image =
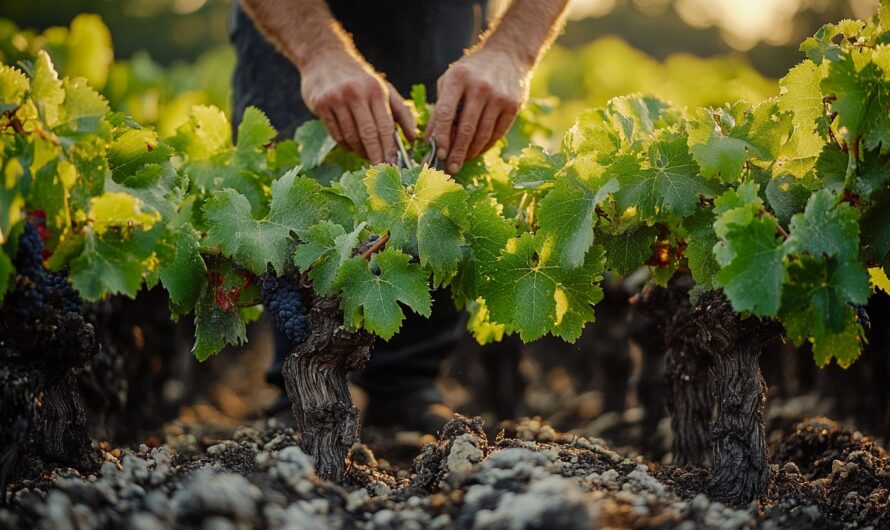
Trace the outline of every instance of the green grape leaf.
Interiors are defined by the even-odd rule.
[[[129,297],[135,297],[142,283],[144,270],[143,259],[136,251],[136,244],[131,240],[119,240],[115,238],[100,238],[92,228],[88,228],[84,233],[82,253],[71,261],[70,278],[74,287],[85,300],[97,300],[109,294],[123,294]]]
[[[0,63],[0,114],[5,113],[20,106],[29,87],[29,83],[27,78],[22,72],[15,68]]]
[[[858,50],[851,53],[844,53],[839,60],[831,63],[821,85],[823,92],[832,95],[836,98],[831,104],[832,110],[838,113],[838,121],[840,132],[849,144],[862,139],[867,150],[880,147],[882,152],[890,151],[890,84],[886,80],[880,67],[872,62],[866,62],[873,50]]]
[[[652,246],[655,242],[657,235],[657,228],[641,224],[630,228],[618,234],[604,233],[598,239],[605,249],[606,269],[621,275],[626,275],[643,266],[652,253]]]
[[[719,242],[714,230],[715,217],[712,210],[702,209],[693,216],[685,220],[685,225],[687,232],[685,239],[687,246],[685,253],[688,265],[697,286],[704,290],[715,288],[715,277],[720,269],[713,252],[714,246]]]
[[[115,139],[111,144],[108,151],[108,163],[112,173],[112,177],[115,182],[121,183],[141,169],[145,164],[160,164],[169,160],[174,152],[172,148],[160,142],[157,133],[148,129],[129,129]]]
[[[61,106],[65,98],[65,92],[62,87],[55,69],[49,56],[46,51],[40,50],[34,63],[34,72],[31,82],[31,97],[41,118],[48,127],[52,128],[58,125],[62,117]]]
[[[722,269],[716,274],[716,279],[737,311],[750,311],[759,316],[775,316],[780,306],[782,285],[784,274],[782,241],[777,235],[777,225],[775,219],[768,217],[754,217],[746,224],[729,224],[714,250],[716,258]]]
[[[258,175],[250,171],[234,165],[222,165],[219,159],[189,162],[181,167],[180,171],[187,177],[193,188],[203,193],[209,193],[219,190],[230,188],[245,196],[249,200],[253,213],[259,213],[265,205],[266,195],[263,189],[263,185]]]
[[[636,208],[643,219],[655,219],[664,214],[673,213],[686,217],[691,215],[696,211],[701,196],[714,196],[720,190],[716,183],[700,175],[698,166],[688,151],[686,137],[678,134],[664,134],[649,147],[648,166],[637,171],[620,171],[618,178],[621,187],[615,195],[619,209],[624,211],[630,208]]]
[[[250,202],[243,195],[232,189],[217,191],[205,204],[203,210],[208,229],[206,245],[218,245],[224,254],[241,262],[256,275],[266,273],[267,264],[271,264],[277,272],[283,272],[289,257],[289,243],[292,231],[302,238],[311,226],[324,219],[337,219],[336,210],[342,211],[342,203],[335,200],[333,195],[324,193],[320,185],[312,179],[296,176],[296,171],[292,171],[272,183],[272,200],[268,214],[259,220],[252,215]]]
[[[75,140],[78,136],[95,134],[106,140],[111,140],[112,126],[107,120],[110,110],[107,100],[87,84],[83,78],[71,79],[66,78],[63,82],[65,97],[60,114],[64,117],[54,128],[55,132],[60,135],[63,146]]]
[[[411,263],[408,255],[392,248],[386,248],[384,251],[373,255],[370,262],[358,256],[346,261],[341,265],[334,287],[341,290],[341,306],[346,324],[355,328],[362,327],[386,340],[392,337],[398,330],[405,317],[399,302],[403,303],[416,313],[428,317],[431,312],[431,298],[426,274],[419,265]],[[378,275],[372,270],[375,266],[380,269]]]
[[[820,84],[827,68],[810,61],[805,61],[789,70],[788,74],[780,80],[780,93],[778,104],[780,110],[792,113],[794,126],[799,128],[806,132],[811,132],[817,129],[817,121],[824,120],[825,111]]]
[[[177,129],[176,135],[167,140],[179,153],[187,156],[190,161],[210,159],[214,156],[231,148],[231,129],[224,113],[219,109],[213,106],[197,105],[192,107],[188,121]]]
[[[327,156],[335,147],[336,143],[330,135],[322,122],[318,120],[310,120],[303,124],[296,130],[295,139],[298,143],[300,147],[301,162],[304,168],[311,169],[320,166],[324,161]]]
[[[237,130],[237,141],[236,151],[239,153],[250,153],[262,149],[274,139],[277,133],[275,129],[263,112],[255,107],[249,106],[244,112],[240,123]]]
[[[522,149],[521,153],[514,163],[510,175],[513,185],[518,188],[536,189],[547,186],[554,181],[558,172],[562,169],[566,162],[564,155],[560,153],[550,154],[541,147],[536,145],[532,145]]]
[[[793,253],[806,253],[816,257],[823,256],[833,257],[837,256],[843,259],[852,259],[858,255],[859,237],[858,211],[847,203],[839,201],[838,197],[826,190],[819,190],[811,196],[803,213],[792,216],[790,226],[790,236],[786,243],[787,251]]]
[[[458,289],[470,300],[477,298],[485,278],[484,274],[486,265],[494,262],[498,257],[510,238],[516,235],[515,225],[502,216],[498,205],[483,189],[469,191],[469,222],[465,235],[467,244],[465,257],[462,263],[457,285],[452,284],[452,292]]]
[[[207,268],[200,252],[199,235],[189,223],[183,223],[169,230],[159,249],[160,267],[160,280],[170,296],[171,304],[177,315],[187,314],[194,308],[202,291],[202,287],[206,287],[206,280]]]
[[[780,225],[787,227],[793,215],[803,211],[810,196],[810,190],[793,176],[787,175],[769,180],[765,190],[767,202],[779,221]]]
[[[246,326],[237,308],[225,310],[217,304],[214,287],[209,285],[205,281],[202,286],[201,294],[195,307],[195,343],[192,351],[198,361],[204,361],[220,351],[227,345],[240,345],[246,341]]]
[[[484,285],[482,294],[491,315],[491,321],[507,325],[518,332],[523,341],[530,342],[550,333],[572,342],[579,337],[585,324],[594,320],[592,305],[602,299],[603,293],[598,285],[603,269],[603,252],[597,246],[591,251],[582,267],[568,269],[558,265],[558,257],[553,254],[553,241],[526,233],[509,241],[499,260],[493,264],[488,274],[491,280]]]
[[[113,60],[113,52],[110,32],[99,15],[91,14],[79,14],[72,20],[67,38],[68,52],[63,63],[62,71],[69,77],[84,77],[90,85],[100,90],[105,86]]]
[[[690,152],[700,167],[702,175],[709,178],[718,178],[724,182],[733,183],[741,177],[749,151],[752,147],[745,139],[734,137],[736,123],[743,118],[741,106],[737,108],[697,109],[687,125],[688,137],[687,141]]]
[[[788,336],[798,346],[807,338],[812,338],[817,365],[824,367],[834,356],[843,367],[848,365],[860,354],[862,330],[858,322],[856,312],[850,304],[865,304],[870,294],[869,277],[865,268],[857,262],[848,260],[826,259],[809,256],[802,256],[788,265],[788,282],[783,293],[781,317]]]
[[[333,287],[339,266],[353,256],[353,252],[359,243],[361,233],[365,227],[365,223],[360,223],[350,234],[340,225],[325,220],[310,227],[304,239],[306,242],[297,247],[294,258],[295,265],[302,271],[309,271],[309,276],[313,283],[314,289],[319,293],[326,296],[336,294]]]
[[[541,201],[537,214],[540,235],[554,238],[561,265],[571,268],[583,265],[585,257],[594,240],[595,208],[619,188],[617,180],[612,179],[602,182],[597,179],[591,179],[588,173],[583,177],[575,172],[567,172],[558,177],[554,186]]]
[[[391,166],[381,165],[368,170],[365,182],[369,195],[370,212],[368,218],[370,226],[380,233],[389,232],[390,244],[410,252],[416,249],[422,265],[430,267],[436,275],[437,283],[447,281],[455,272],[463,254],[461,228],[467,224],[467,192],[443,172],[426,167],[420,171],[414,184],[404,185],[402,180],[404,176],[410,181],[410,172],[403,173]]]

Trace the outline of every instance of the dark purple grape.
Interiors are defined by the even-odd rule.
[[[277,328],[286,334],[288,338],[296,344],[301,344],[308,338],[311,332],[311,326],[307,314],[307,310],[303,303],[298,287],[287,277],[276,277],[269,274],[262,277],[259,283],[265,306],[270,313]]]

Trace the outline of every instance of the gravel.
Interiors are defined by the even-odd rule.
[[[0,529],[88,530],[125,528],[139,530],[181,529],[222,530],[263,529],[321,530],[326,529],[574,529],[612,527],[701,529],[887,527],[890,523],[890,469],[886,452],[868,440],[824,420],[798,425],[778,446],[777,455],[784,460],[773,465],[774,483],[768,498],[745,509],[732,509],[706,497],[707,472],[627,459],[608,448],[602,440],[559,433],[537,420],[516,423],[521,436],[488,442],[478,420],[457,416],[438,439],[422,448],[409,473],[396,470],[363,444],[353,448],[344,484],[334,484],[318,479],[311,459],[298,447],[299,435],[271,423],[262,429],[240,429],[230,437],[196,449],[195,434],[182,433],[187,440],[168,440],[160,447],[102,452],[106,461],[94,476],[66,468],[50,469],[38,480],[13,484],[0,511]]]

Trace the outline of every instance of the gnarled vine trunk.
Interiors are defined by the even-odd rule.
[[[0,312],[0,502],[6,485],[16,474],[19,462],[25,457],[33,457],[39,462],[55,462],[85,470],[93,468],[99,461],[91,446],[83,404],[77,389],[77,369],[85,364],[99,349],[92,326],[84,321],[81,315],[73,313],[62,315],[51,307],[37,320],[20,319],[11,308],[4,306]],[[41,469],[31,468],[30,474],[40,473]]]
[[[662,386],[665,406],[670,415],[673,435],[672,451],[675,464],[706,466],[710,460],[711,440],[710,432],[713,407],[712,387],[709,376],[710,358],[702,349],[696,333],[693,309],[689,301],[689,292],[694,284],[690,273],[677,272],[666,288],[649,282],[643,289],[635,304],[638,311],[652,321],[657,338],[649,338],[654,343],[660,339],[663,350],[664,362]]]
[[[717,397],[717,415],[712,428],[713,452],[713,470],[710,486],[711,497],[733,506],[744,506],[766,493],[770,480],[769,463],[765,440],[763,416],[767,386],[761,374],[758,361],[766,342],[779,336],[782,328],[775,322],[752,317],[743,319],[735,312],[722,292],[710,291],[700,297],[696,312],[699,337],[709,347],[713,362],[712,373]]]
[[[359,438],[359,412],[352,402],[348,386],[349,373],[362,369],[369,357],[374,337],[363,331],[348,330],[343,325],[338,299],[321,297],[314,294],[309,317],[312,324],[312,333],[306,341],[298,346],[285,361],[283,371],[287,393],[290,399],[298,430],[302,432],[301,447],[313,457],[319,477],[338,482],[342,478],[349,449]]]

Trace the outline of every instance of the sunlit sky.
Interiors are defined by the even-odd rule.
[[[849,3],[857,17],[864,18],[869,16],[877,10],[878,0],[677,0],[675,5],[678,13],[688,24],[698,27],[718,26],[728,44],[740,50],[746,50],[763,41],[774,44],[786,43],[791,36],[791,19],[800,7],[810,6],[818,9],[837,2]],[[644,12],[660,13],[672,0],[572,0],[571,16],[575,18],[606,15],[620,3],[631,1]]]

